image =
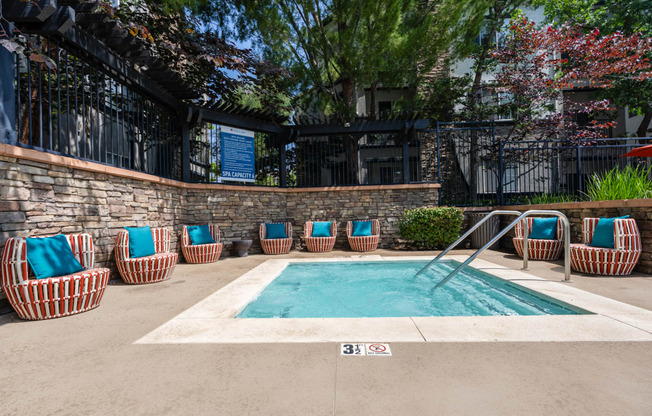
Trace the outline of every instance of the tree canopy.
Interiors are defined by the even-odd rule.
[[[250,105],[263,106],[277,113],[290,113],[286,102],[280,93],[283,81],[291,76],[288,71],[259,57],[249,49],[238,48],[232,43],[220,37],[210,29],[206,29],[196,17],[205,0],[123,0],[117,9],[106,7],[113,15],[127,26],[131,34],[149,41],[151,50],[160,57],[188,83],[202,94],[203,104],[210,105],[222,100],[236,101]]]
[[[429,1],[402,0],[258,0],[254,2],[241,0],[208,0],[199,9],[212,11],[212,16],[219,21],[230,21],[229,28],[224,30],[242,39],[249,39],[254,42],[264,57],[281,66],[288,68],[294,75],[293,83],[287,86],[294,93],[298,93],[297,101],[305,108],[310,104],[342,120],[347,120],[355,115],[355,91],[365,88],[373,89],[379,85],[401,86],[413,85],[437,63],[449,56],[450,46],[463,36],[466,22],[483,16],[485,2],[443,0]]]
[[[500,65],[493,88],[511,97],[504,106],[512,115],[515,126],[512,134],[517,137],[533,137],[536,131],[559,138],[569,140],[598,138],[602,134],[600,130],[611,125],[609,121],[601,122],[595,119],[587,125],[580,125],[572,119],[573,113],[591,114],[611,110],[609,100],[595,100],[579,103],[563,98],[563,113],[556,109],[554,103],[562,99],[562,92],[580,87],[611,88],[617,80],[643,81],[652,77],[652,63],[644,57],[652,51],[652,39],[636,35],[626,36],[620,32],[602,36],[598,28],[583,34],[574,26],[563,26],[558,29],[552,27],[537,29],[533,23],[521,15],[514,18],[510,25],[510,35],[505,45],[494,50],[492,54]]]
[[[538,0],[535,4],[545,7],[545,13],[548,21],[558,26],[567,23],[582,26],[586,30],[597,28],[602,34],[621,33],[626,36],[638,34],[645,37],[652,37],[652,5],[650,0]],[[609,87],[601,92],[601,96],[609,99],[616,105],[629,108],[630,113],[644,116],[637,130],[637,137],[644,137],[648,135],[647,129],[652,119],[652,81],[636,79],[629,77],[617,77]],[[648,55],[647,59],[652,58]]]

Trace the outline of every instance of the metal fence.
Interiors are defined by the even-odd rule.
[[[430,163],[426,163],[431,157],[431,153],[425,150],[422,138],[418,135],[378,134],[315,136],[311,137],[303,136],[288,144],[282,144],[277,136],[261,133],[255,133],[255,165],[256,177],[255,186],[281,186],[281,171],[285,171],[286,187],[318,187],[348,185],[395,184],[435,181],[434,166]],[[220,127],[210,123],[203,123],[192,131],[191,138],[191,179],[196,182],[219,183],[221,168]]]
[[[438,180],[442,186],[440,193],[441,205],[470,206],[484,206],[531,203],[560,200],[581,200],[585,195],[588,183],[593,176],[603,174],[617,167],[649,165],[649,161],[644,158],[624,158],[620,156],[650,140],[638,138],[609,138],[586,141],[569,142],[549,140],[510,141],[506,139],[510,126],[504,123],[440,123],[434,132],[437,137],[435,148],[437,156]]]
[[[581,198],[592,175],[601,174],[619,166],[649,163],[647,159],[619,157],[646,140],[611,138],[580,142],[541,140],[517,141],[510,138],[510,124],[501,122],[469,122],[465,123],[440,123],[432,130],[395,129],[393,133],[373,132],[369,129],[361,129],[351,133],[314,136],[282,137],[278,134],[255,132],[255,185],[273,187],[312,187],[420,183],[441,183],[441,205],[497,205],[532,202],[535,195],[564,195],[574,199]],[[151,98],[147,91],[84,55],[78,56],[55,41],[41,38],[41,51],[57,65],[51,66],[15,54],[15,129],[18,145],[175,179],[206,183],[219,183],[221,172],[220,126],[205,122],[199,124],[189,132],[189,152],[182,139],[188,132],[178,114]],[[227,182],[231,184],[253,185],[249,182]]]
[[[348,185],[366,185],[411,183],[427,181],[429,177],[434,181],[433,175],[428,175],[422,164],[423,155],[422,148],[422,140],[416,135],[403,135],[395,133],[371,133],[354,136],[343,135],[308,137],[299,137],[293,146],[296,183],[297,187]]]
[[[16,144],[26,147],[179,180],[184,180],[184,163],[189,163],[187,181],[219,184],[221,172],[220,125],[204,122],[194,127],[189,133],[190,161],[183,162],[182,117],[150,97],[148,93],[128,79],[64,43],[39,36],[32,41],[39,42],[43,55],[51,59],[54,65],[28,59],[23,54],[14,54],[15,118]],[[413,132],[389,133],[368,133],[363,131],[352,134],[295,137],[291,143],[285,143],[279,134],[255,132],[255,185],[273,187],[306,187],[433,182],[437,179],[432,163],[424,163],[433,156],[427,148],[429,142]],[[252,185],[252,182],[230,182],[230,184]]]
[[[55,42],[40,38],[43,53],[56,63],[56,67],[27,59],[21,54],[15,54],[16,128],[19,144],[28,147],[175,179],[180,177],[180,152],[181,138],[179,130],[174,123],[174,116],[166,108],[147,98],[130,85],[129,81],[110,74],[102,66],[90,64],[90,60],[76,56]]]
[[[190,137],[190,171],[191,181],[203,183],[221,183],[221,126],[211,123],[201,123],[192,130]],[[254,155],[255,183],[229,181],[228,184],[245,185],[252,185],[272,187],[279,187],[281,183],[281,145],[277,136],[269,134],[257,132],[254,135]],[[286,152],[286,164],[288,157]]]

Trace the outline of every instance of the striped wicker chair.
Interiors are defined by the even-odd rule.
[[[307,221],[304,226],[304,237],[308,251],[313,252],[327,252],[332,251],[336,240],[337,225],[335,221],[331,221],[330,233],[331,237],[312,237],[313,227],[313,221]]]
[[[266,227],[264,222],[260,224],[259,232],[262,249],[265,254],[286,254],[290,251],[292,243],[292,224],[289,222],[285,222],[285,231],[288,238],[270,239],[266,239],[267,232]]]
[[[351,249],[355,251],[359,251],[363,252],[376,250],[379,242],[380,236],[380,228],[379,221],[376,219],[372,220],[372,225],[371,236],[352,236],[353,228],[353,222],[348,220],[347,225],[347,235],[349,243]]]
[[[634,219],[614,219],[614,249],[587,246],[591,243],[599,218],[585,218],[583,222],[583,244],[571,244],[571,266],[574,270],[584,273],[602,275],[622,276],[631,274],[642,253],[640,232]]]
[[[220,238],[220,233],[218,225],[210,224],[208,226],[211,235],[216,243],[193,245],[186,226],[182,227],[181,246],[183,255],[187,263],[211,263],[219,260],[224,244],[219,242]]]
[[[129,246],[129,238],[127,230],[120,230],[116,239],[115,250],[116,263],[120,274],[124,282],[130,284],[142,284],[159,282],[168,279],[171,275],[178,261],[178,253],[169,253],[170,241],[170,231],[166,228],[151,228],[152,231],[156,254],[150,256],[130,259]]]
[[[563,247],[563,239],[564,233],[562,221],[557,221],[557,226],[556,239],[552,240],[544,239],[528,239],[528,258],[532,260],[555,260],[560,257]],[[517,224],[515,228],[515,236],[513,239],[513,243],[519,257],[523,257],[524,227],[527,227],[528,235],[530,234],[535,217],[527,217]]]
[[[28,278],[31,271],[26,258],[26,241],[25,237],[10,238],[5,244],[0,264],[2,276],[1,283],[8,300],[20,318],[30,320],[40,320],[61,317],[75,314],[93,309],[99,305],[109,280],[110,269],[106,268],[93,268],[94,260],[93,242],[90,234],[75,234],[66,236],[75,257],[86,270],[69,275],[36,280]]]

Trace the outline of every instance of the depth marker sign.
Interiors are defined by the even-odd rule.
[[[372,343],[368,344],[358,343],[341,343],[341,355],[356,356],[392,356],[391,350],[389,344],[383,343]]]
[[[221,130],[221,180],[226,181],[251,182],[255,182],[255,155],[254,132],[230,127],[223,126]]]
[[[341,355],[350,355],[365,356],[365,344],[359,343],[341,343]]]

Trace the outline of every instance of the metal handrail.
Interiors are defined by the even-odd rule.
[[[457,240],[443,251],[426,265],[421,269],[419,270],[415,276],[419,276],[427,269],[454,248],[461,242],[466,239],[469,235],[492,217],[498,215],[516,215],[518,216],[523,214],[519,211],[501,210],[493,211],[476,224]]]
[[[556,216],[562,220],[564,227],[564,251],[565,273],[564,282],[571,282],[570,273],[570,223],[567,217],[562,213],[558,211],[544,210],[529,210],[522,214],[510,224],[506,227],[497,235],[493,237],[490,241],[477,251],[459,266],[433,287],[433,291],[446,283],[455,275],[475,259],[481,253],[501,238],[523,219],[532,215],[549,215]],[[524,264],[523,269],[527,271],[528,259],[528,231],[527,226],[524,229],[524,241],[523,256]],[[429,266],[434,260],[423,269],[419,273]],[[435,260],[441,257],[440,254]],[[451,251],[447,249],[446,252]]]

